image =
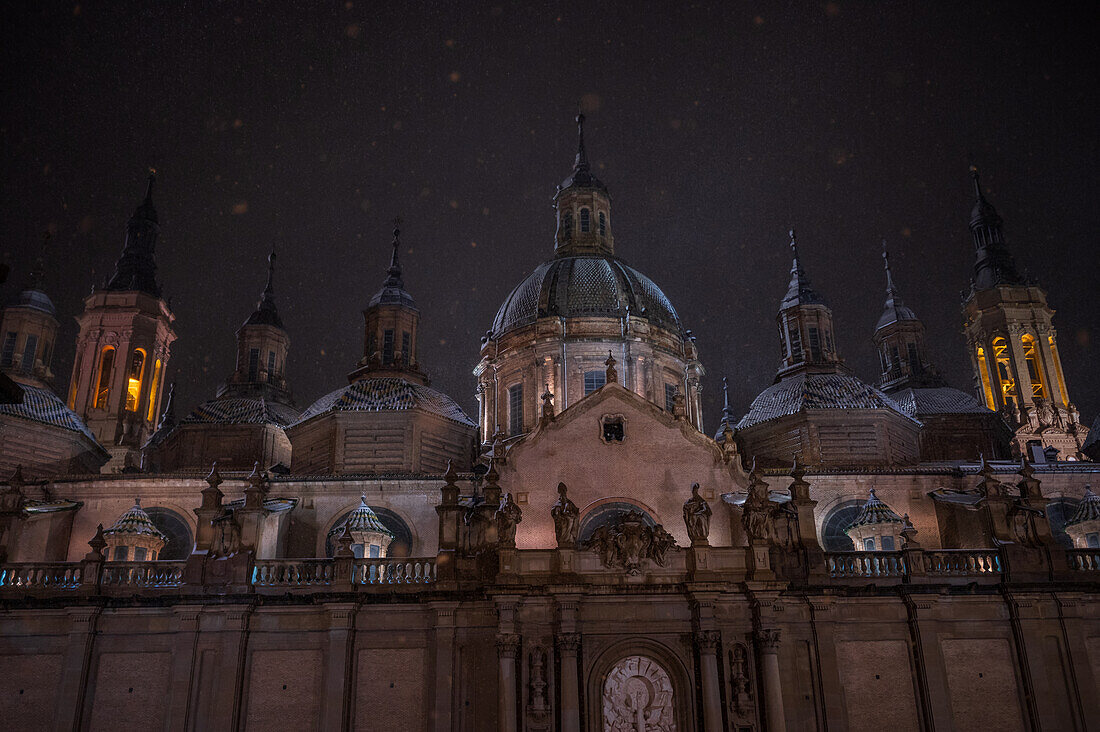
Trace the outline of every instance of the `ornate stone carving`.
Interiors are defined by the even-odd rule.
[[[571,549],[576,547],[579,526],[578,522],[579,512],[578,507],[567,497],[567,486],[563,483],[559,483],[557,488],[559,495],[559,500],[551,507],[551,514],[554,521],[557,544],[559,548]]]
[[[510,633],[498,633],[496,637],[496,644],[498,655],[502,658],[510,658],[515,657],[519,650],[521,643],[521,638],[518,634]]]
[[[546,650],[541,646],[537,646],[530,652],[530,707],[532,712],[544,712],[548,710],[546,691],[547,686],[545,669],[547,657]]]
[[[516,525],[522,521],[522,511],[513,499],[511,493],[505,493],[495,514],[495,519],[498,535],[498,541],[501,547],[514,548],[516,544]]]
[[[578,633],[560,633],[555,640],[559,651],[566,654],[576,654],[580,648],[581,642],[581,635]]]
[[[599,527],[585,544],[585,548],[596,550],[604,567],[625,569],[629,575],[637,575],[641,570],[642,560],[649,559],[659,566],[666,566],[666,554],[668,549],[675,545],[674,539],[661,525],[649,526],[640,512],[630,511],[613,522]]]
[[[226,511],[223,515],[217,518],[212,522],[214,530],[209,553],[210,557],[229,557],[241,552],[241,529],[232,511]]]
[[[729,651],[731,696],[734,708],[737,713],[744,715],[750,712],[752,707],[751,678],[749,673],[747,649],[741,644],[737,644]]]
[[[703,630],[695,632],[694,636],[696,644],[702,653],[715,653],[720,643],[721,635],[719,631],[715,630]]]
[[[642,656],[630,656],[619,661],[609,672],[603,686],[602,701],[602,712],[603,732],[674,732],[677,728],[675,718],[674,693],[670,678],[666,670],[653,659]]]
[[[776,628],[765,628],[757,631],[755,635],[756,642],[762,653],[767,654],[776,654],[781,640],[781,630]]]
[[[710,522],[712,511],[705,499],[700,496],[699,491],[700,487],[698,483],[693,483],[691,487],[692,495],[683,505],[683,513],[686,529],[692,545],[708,545],[708,540]]]
[[[746,533],[750,540],[760,542],[768,540],[771,535],[771,527],[769,517],[769,508],[768,485],[756,472],[755,460],[750,475],[750,483],[747,496],[742,508],[742,523]]]

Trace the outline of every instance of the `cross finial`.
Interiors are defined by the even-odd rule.
[[[588,161],[584,141],[583,125],[586,119],[584,114],[578,114],[575,119],[578,127],[578,150],[575,162],[575,170],[583,170],[588,168]]]

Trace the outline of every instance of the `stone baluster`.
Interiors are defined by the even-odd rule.
[[[780,732],[786,729],[778,654],[781,633],[779,629],[761,629],[756,635],[757,646],[760,650],[764,682],[765,705],[767,729],[773,732]]]
[[[516,657],[521,644],[520,635],[513,633],[499,633],[496,639],[498,655],[498,732],[517,732],[517,694]]]
[[[699,651],[701,676],[703,691],[704,729],[707,732],[722,732],[723,726],[717,652],[720,641],[720,633],[716,630],[696,631],[695,638]]]

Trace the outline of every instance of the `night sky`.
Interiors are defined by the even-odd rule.
[[[612,195],[616,253],[662,286],[697,341],[706,370],[704,415],[711,433],[720,417],[722,375],[738,416],[773,378],[779,351],[773,316],[788,281],[787,228],[797,228],[804,266],[833,308],[841,355],[866,380],[879,376],[870,338],[885,298],[879,243],[886,236],[900,293],[926,324],[931,354],[952,385],[971,391],[972,376],[961,330],[960,293],[968,284],[973,257],[967,224],[973,199],[967,165],[977,164],[1019,265],[1048,290],[1070,393],[1088,424],[1100,410],[1096,331],[1100,316],[1096,238],[1097,95],[1088,57],[1099,29],[1082,14],[1056,4],[932,3],[653,4],[629,3],[385,3],[357,1],[343,3],[108,3],[0,10],[2,196],[0,202],[2,257],[12,268],[4,298],[25,282],[44,230],[52,231],[45,284],[64,324],[54,364],[60,393],[66,389],[82,297],[112,272],[149,166],[158,170],[159,279],[178,319],[170,370],[182,414],[214,393],[235,362],[234,334],[263,290],[267,251],[277,246],[276,300],[291,337],[288,373],[299,408],[342,384],[362,354],[362,309],[384,279],[393,216],[403,217],[405,281],[422,311],[420,353],[434,383],[476,416],[473,376],[480,339],[507,293],[553,250],[552,193],[572,167],[577,108],[588,114],[587,151]]]

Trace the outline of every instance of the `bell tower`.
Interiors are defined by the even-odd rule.
[[[1036,452],[1049,447],[1057,448],[1060,458],[1080,459],[1080,451],[1088,432],[1069,397],[1058,353],[1056,332],[1052,324],[1053,311],[1047,304],[1046,293],[1038,284],[1020,275],[1005,241],[1002,219],[984,196],[976,168],[971,167],[975,199],[969,224],[976,256],[970,290],[964,304],[964,326],[979,400],[992,410],[999,411],[1014,431],[1013,450],[1015,454],[1027,453],[1029,458],[1042,458]]]
[[[610,206],[610,196],[606,187],[591,171],[584,141],[584,114],[576,116],[578,131],[578,149],[572,174],[558,187],[554,197],[554,204],[557,216],[557,228],[555,238],[555,256],[562,257],[590,254],[614,256],[614,241],[611,231]]]
[[[173,315],[156,280],[155,246],[159,231],[158,217],[153,204],[154,172],[150,171],[145,197],[128,221],[124,248],[111,279],[86,298],[84,312],[76,318],[79,325],[75,362],[67,400],[69,406],[83,419],[98,441],[112,453],[112,467],[121,467],[132,452],[137,450],[154,431],[171,345],[176,336],[172,329]]]
[[[781,303],[777,318],[782,354],[781,364],[776,377],[776,381],[801,371],[834,371],[845,368],[838,354],[834,337],[832,312],[822,296],[812,289],[810,281],[800,261],[795,230],[791,229],[789,233],[792,256],[791,275],[788,290]]]

